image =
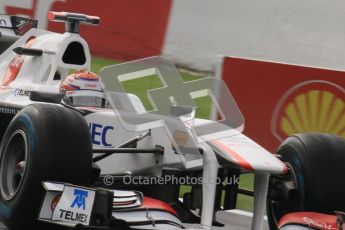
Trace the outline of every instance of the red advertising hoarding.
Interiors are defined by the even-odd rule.
[[[64,23],[48,22],[46,16],[49,10],[73,12],[98,16],[102,19],[100,25],[94,28],[89,26],[81,26],[81,33],[90,46],[91,52],[96,55],[121,60],[129,60],[152,56],[161,54],[165,39],[165,35],[169,17],[172,0],[152,0],[148,1],[128,0],[86,0],[30,0],[20,1],[8,1],[4,3],[0,3],[0,7],[3,7],[6,14],[28,16],[39,20],[39,24],[40,28],[47,29],[58,32],[65,32]]]
[[[238,58],[228,57],[224,57],[221,66],[221,76],[228,86],[242,111],[245,118],[245,134],[247,135],[271,151],[274,152],[282,140],[293,133],[308,132],[318,132],[333,133],[345,138],[345,72],[333,70],[301,66]]]

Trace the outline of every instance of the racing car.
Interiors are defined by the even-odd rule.
[[[330,214],[336,211],[344,211],[343,187],[342,183],[331,181],[338,175],[342,178],[343,172],[345,141],[335,135],[311,133],[294,135],[283,142],[276,154],[272,154],[243,134],[244,118],[234,99],[224,83],[218,79],[210,78],[184,82],[172,62],[163,57],[153,57],[106,67],[102,69],[98,75],[90,72],[91,55],[87,43],[79,34],[81,24],[97,25],[101,21],[97,16],[63,12],[48,12],[48,18],[53,21],[64,22],[67,29],[63,34],[37,29],[37,21],[28,18],[4,15],[0,16],[2,22],[0,38],[0,139],[0,219],[10,229],[40,228],[45,229],[75,228],[84,229],[210,229],[214,226],[224,226],[215,219],[215,211],[236,208],[237,194],[241,193],[254,196],[254,210],[252,229],[263,229],[266,202],[270,229],[291,229],[304,224],[305,216],[307,228],[317,228],[322,215],[317,216],[314,212]],[[154,109],[148,110],[139,96],[126,92],[124,83],[135,79],[144,78],[149,82],[153,75],[158,77],[162,84],[157,88],[148,90],[146,94]],[[197,119],[194,99],[209,95],[215,104],[216,120]],[[160,183],[133,183],[133,179],[155,181],[164,178],[184,178],[201,179],[200,183],[190,183],[192,190],[179,199],[180,185],[171,180]],[[228,178],[236,178],[245,173],[255,174],[254,191],[247,191],[238,187],[237,183],[229,185],[222,183]],[[333,225],[321,225],[328,227],[337,225],[342,226],[343,214],[339,212],[337,217],[329,217]],[[222,193],[226,198],[222,204]]]

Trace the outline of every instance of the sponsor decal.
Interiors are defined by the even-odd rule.
[[[93,82],[89,83],[85,83],[85,87],[87,88],[91,88],[96,89],[98,85],[95,83],[91,83]]]
[[[51,211],[53,212],[55,209],[58,203],[61,198],[61,195],[59,194],[57,195],[53,198],[53,199],[51,203]]]
[[[3,86],[7,86],[16,79],[17,76],[21,68],[24,61],[24,56],[22,55],[16,55],[10,62],[5,72],[5,74],[2,80],[1,85]]]
[[[49,50],[44,49],[43,52],[44,53],[50,55],[54,55],[57,53],[55,51]]]
[[[66,185],[63,193],[60,200],[57,204],[54,210],[52,218],[53,221],[61,221],[79,224],[89,225],[92,210],[95,197],[95,190],[84,189]]]
[[[279,140],[283,140],[287,137],[295,133],[308,132],[319,132],[332,133],[341,136],[345,138],[345,91],[343,87],[327,81],[307,81],[296,85],[286,92],[278,104],[273,115],[273,133]]]
[[[24,96],[29,97],[31,92],[31,91],[23,89],[18,89],[20,88],[16,89],[15,89],[13,93],[14,96]]]
[[[19,111],[19,109],[8,107],[0,107],[0,113],[5,114],[10,114],[14,115],[18,113],[17,112]]]
[[[337,229],[335,228],[331,225],[329,225],[325,223],[320,223],[312,219],[307,217],[303,217],[303,221],[306,222],[304,223],[311,227],[315,227],[321,229],[330,230]]]
[[[74,212],[66,210],[59,209],[60,213],[60,218],[67,220],[74,221],[80,223],[86,223],[87,221],[88,215],[81,213]]]
[[[109,147],[113,145],[112,144],[107,142],[107,138],[108,134],[111,130],[114,130],[114,127],[95,123],[90,123],[89,126],[92,142],[95,145],[101,145]]]
[[[24,56],[22,55],[15,55],[13,59],[10,62],[7,68],[6,69],[5,74],[2,80],[1,85],[3,86],[7,86],[16,79],[17,75],[18,75],[21,68],[24,62]],[[29,37],[24,45],[25,48],[28,48],[32,46],[32,45],[36,40],[37,39],[33,36]]]
[[[85,201],[88,196],[88,191],[77,189],[75,189],[74,192],[75,198],[72,204],[71,203],[71,208],[75,207],[76,206],[77,206],[79,210],[79,208],[83,208],[84,211],[85,209]]]

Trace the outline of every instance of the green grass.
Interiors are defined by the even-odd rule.
[[[93,56],[92,58],[91,67],[91,71],[97,74],[98,74],[100,70],[104,67],[111,65],[113,65],[115,64],[120,63],[114,60],[102,58]]]
[[[161,87],[162,85],[158,77],[154,75],[139,79],[130,80],[123,82],[123,86],[127,92],[132,93],[138,96],[143,102],[144,106],[148,111],[153,109],[147,97],[146,92],[148,89],[152,89]],[[209,118],[212,102],[209,97],[201,97],[194,100],[197,107],[196,118]],[[96,57],[92,57],[91,71],[98,74],[101,68],[119,63],[119,62],[103,58]],[[242,210],[251,211],[253,210],[253,199],[254,198],[242,195],[238,195],[237,208]],[[240,187],[246,189],[253,190],[253,175],[249,174],[244,174],[246,175],[241,175],[240,182]],[[184,82],[199,79],[203,76],[191,74],[186,72],[179,72]],[[180,193],[181,198],[185,192],[189,192],[191,188],[190,186],[181,186]]]
[[[249,211],[253,211],[253,197],[246,196],[239,193],[237,203],[237,208],[242,210]],[[241,188],[253,191],[254,177],[253,174],[242,174],[240,178],[240,188]]]
[[[123,82],[123,86],[125,90],[129,93],[135,94],[140,98],[143,103],[146,110],[149,111],[153,109],[153,107],[149,101],[147,94],[147,90],[158,88],[161,88],[163,85],[160,80],[158,76],[148,76],[148,77],[137,79],[125,81]],[[195,104],[197,108],[196,115],[197,118],[210,118],[210,111],[211,99],[208,97],[201,97],[196,99],[195,100]],[[182,77],[183,81],[188,81],[197,77],[191,75],[183,74]]]
[[[141,99],[143,103],[145,108],[149,111],[153,109],[153,108],[147,97],[147,90],[162,87],[162,85],[158,77],[159,76],[146,76],[148,77],[130,80],[123,82],[124,89],[129,93],[135,94]],[[201,97],[194,100],[197,108],[196,117],[201,118],[210,118],[211,103],[211,99],[208,97]],[[119,63],[116,61],[97,57],[93,57],[92,60],[91,70],[97,74],[103,67]],[[184,82],[200,79],[203,76],[190,74],[185,72],[181,72],[180,74]]]

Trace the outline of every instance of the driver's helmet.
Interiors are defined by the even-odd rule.
[[[106,103],[106,99],[104,94],[100,85],[99,78],[96,74],[85,70],[80,70],[66,77],[62,82],[60,86],[60,92],[64,94],[65,101],[69,104],[74,106],[93,107],[104,108]]]

